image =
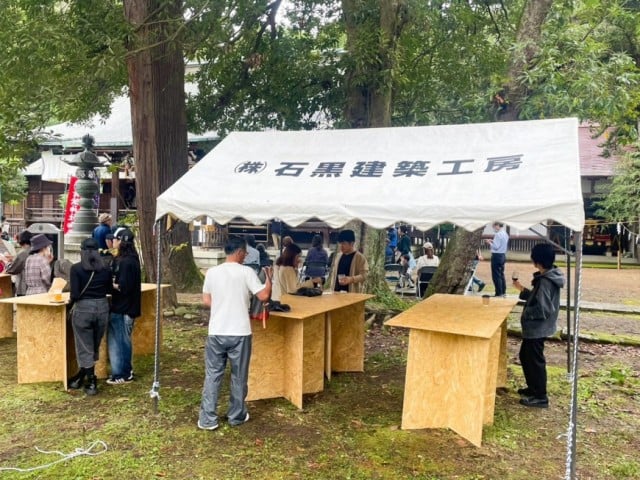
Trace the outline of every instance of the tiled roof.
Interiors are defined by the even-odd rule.
[[[579,150],[581,174],[582,177],[609,177],[614,175],[615,167],[619,157],[612,155],[608,157],[602,156],[603,150],[601,146],[606,140],[607,132],[594,139],[593,136],[597,132],[588,124],[581,124],[579,127]]]

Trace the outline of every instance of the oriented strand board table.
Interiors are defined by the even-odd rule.
[[[284,295],[281,302],[291,305],[291,312],[271,312],[265,328],[258,321],[252,322],[252,354],[250,363],[247,401],[283,397],[301,409],[303,405],[303,394],[321,392],[324,387],[324,373],[329,377],[331,372],[348,371],[362,372],[364,368],[364,303],[372,295],[331,293],[316,297]]]
[[[388,321],[385,325],[410,328],[402,419],[402,429],[441,428],[450,428],[476,446],[481,446],[483,424],[493,423],[496,387],[506,384],[506,318],[518,300],[491,297],[489,306],[483,306],[481,297],[437,294],[430,297]]]
[[[0,338],[13,337],[13,306],[10,304],[0,304]],[[12,288],[11,275],[3,273],[0,276],[0,298],[9,298],[13,296]]]
[[[71,326],[67,321],[67,304],[70,293],[63,293],[63,303],[51,303],[49,293],[1,299],[0,304],[16,304],[17,346],[17,369],[18,383],[30,383],[52,381],[62,381],[66,390],[68,377],[76,372],[77,368],[73,332]],[[136,318],[132,335],[133,355],[155,353],[155,322],[156,284],[142,284],[141,288],[142,296],[141,301],[142,313],[140,317]],[[107,361],[106,332],[100,347],[100,358],[96,365],[96,375],[100,378],[107,378]]]

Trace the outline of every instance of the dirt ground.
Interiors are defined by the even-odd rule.
[[[606,269],[602,268],[582,268],[582,280],[581,297],[582,301],[594,302],[615,303],[640,306],[640,269],[636,268],[623,267],[620,271],[615,268]],[[507,286],[509,287],[511,274],[514,270],[519,272],[519,277],[523,279],[531,276],[535,270],[530,263],[521,263],[507,262],[505,269],[507,276]],[[492,290],[490,264],[489,260],[478,263],[477,276],[487,284],[487,289]],[[575,279],[575,269],[572,269],[571,278]]]

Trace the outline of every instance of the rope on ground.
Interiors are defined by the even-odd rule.
[[[45,469],[57,464],[83,455],[92,456],[96,456],[105,453],[108,449],[107,444],[101,440],[96,440],[85,449],[81,448],[76,448],[75,451],[67,454],[59,451],[46,451],[36,446],[35,449],[39,452],[45,454],[51,454],[55,453],[63,457],[47,464],[29,468],[9,467],[0,467],[0,471],[6,471],[29,472]],[[93,451],[93,450],[100,446],[100,450]]]

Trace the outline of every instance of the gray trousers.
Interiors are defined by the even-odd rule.
[[[207,427],[218,424],[217,406],[221,384],[228,358],[230,364],[231,372],[230,399],[227,415],[229,424],[236,425],[243,424],[247,413],[245,402],[248,389],[247,385],[249,364],[251,354],[252,336],[208,336],[205,345],[205,376],[199,418],[200,425]]]
[[[109,314],[109,304],[106,297],[98,299],[81,299],[76,302],[73,310],[72,319],[72,326],[74,335],[76,355],[79,367],[84,368],[91,368],[99,358],[99,351],[100,343],[103,337],[108,324]]]

